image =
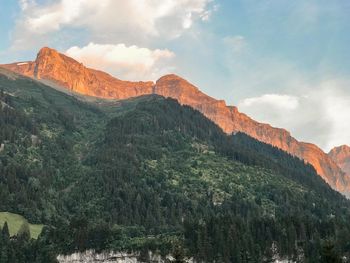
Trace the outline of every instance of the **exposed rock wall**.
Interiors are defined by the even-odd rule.
[[[125,99],[126,98],[147,94],[151,94],[154,84],[152,81],[146,82],[137,82],[123,81],[113,77],[106,73],[100,71],[87,68],[82,64],[69,57],[59,53],[55,50],[48,48],[42,48],[39,52],[35,61],[33,62],[27,62],[15,63],[7,65],[2,65],[6,68],[23,75],[40,80],[45,80],[52,81],[61,86],[76,92],[87,95],[105,98]]]
[[[161,257],[160,255],[150,252],[145,256],[140,256],[140,254],[136,252],[135,253],[123,252],[107,252],[97,253],[93,250],[89,250],[87,251],[74,253],[70,255],[58,255],[57,259],[59,263],[164,263],[173,262],[174,258],[171,256]],[[185,261],[189,263],[193,263],[195,262],[191,259]]]
[[[329,153],[328,156],[345,172],[348,177],[350,177],[350,147],[346,145],[344,145],[342,146],[333,148]]]

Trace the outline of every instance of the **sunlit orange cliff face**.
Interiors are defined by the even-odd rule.
[[[55,50],[48,48],[42,48],[34,62],[25,62],[3,65],[1,66],[17,73],[39,80],[43,81],[47,84],[57,85],[81,94],[103,98],[114,99],[124,99],[137,96],[149,94],[156,94],[176,99],[182,104],[189,105],[201,112],[223,129],[226,133],[243,132],[261,141],[277,147],[310,163],[324,180],[335,189],[345,194],[349,195],[350,191],[350,181],[349,177],[342,169],[349,171],[349,162],[344,163],[335,158],[333,154],[328,155],[315,145],[298,141],[290,135],[288,131],[257,122],[246,115],[239,112],[237,108],[233,106],[227,106],[223,100],[217,100],[205,94],[192,84],[178,76],[174,75],[167,75],[162,77],[154,83],[150,81],[144,82],[135,82],[125,81],[115,78],[108,74],[97,70],[87,68],[82,64],[69,57],[59,53]]]
[[[341,145],[343,146],[336,147],[331,150],[328,154],[333,161],[346,173],[349,178],[350,176],[350,147],[346,145]]]

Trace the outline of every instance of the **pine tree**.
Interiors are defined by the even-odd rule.
[[[6,244],[1,250],[0,253],[0,262],[3,263],[7,263],[8,261],[8,252]]]
[[[22,240],[27,241],[31,238],[30,230],[28,222],[24,222],[21,226],[21,227],[18,232],[17,236]]]
[[[326,240],[323,245],[321,251],[321,258],[320,262],[323,263],[341,263],[342,261],[339,255],[336,250],[333,242],[329,240]]]
[[[10,235],[8,226],[7,222],[5,222],[3,227],[2,230],[2,235],[4,239],[9,239]]]

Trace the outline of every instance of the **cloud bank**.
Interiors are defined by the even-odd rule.
[[[249,98],[240,101],[238,105],[241,111],[246,113],[255,119],[262,122],[269,123],[274,126],[284,128],[290,131],[297,139],[315,143],[326,151],[328,151],[335,146],[341,145],[345,143],[350,144],[350,124],[349,120],[350,112],[350,97],[347,92],[350,82],[346,80],[332,79],[325,80],[302,92],[306,92],[301,95],[273,94],[266,94],[261,96]]]
[[[62,30],[73,28],[82,28],[88,31],[91,37],[96,41],[107,41],[111,42],[125,40],[136,42],[149,38],[174,38],[179,36],[186,30],[192,27],[193,23],[198,20],[205,21],[209,19],[212,12],[208,7],[211,0],[165,0],[161,1],[147,0],[73,0],[61,0],[42,2],[37,2],[33,0],[21,0],[20,4],[22,11],[21,15],[17,21],[15,33],[15,44],[18,48],[29,35],[35,35],[39,36],[38,41],[46,35]]]

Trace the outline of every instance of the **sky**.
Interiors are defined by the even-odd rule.
[[[315,143],[326,151],[333,147],[350,143],[350,1],[342,0],[137,0],[0,0],[0,63],[33,60],[41,47],[48,46],[75,58],[88,66],[106,71],[119,78],[127,80],[155,80],[166,73],[175,73],[185,78],[210,96],[226,100],[227,104],[238,106],[239,110],[259,121],[287,129],[299,140]]]

